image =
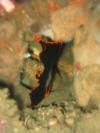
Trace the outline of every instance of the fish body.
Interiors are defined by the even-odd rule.
[[[36,87],[32,88],[30,94],[31,104],[32,106],[36,105],[44,98],[48,96],[51,91],[53,82],[55,75],[55,74],[57,70],[57,64],[60,56],[61,56],[64,46],[65,45],[61,42],[63,41],[50,41],[52,40],[48,41],[44,41],[42,39],[40,40],[39,41],[40,45],[41,44],[43,50],[42,51],[40,54],[40,60],[43,62],[44,66],[44,70],[40,76],[39,81],[39,85]]]

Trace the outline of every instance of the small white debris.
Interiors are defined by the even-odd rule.
[[[32,56],[28,53],[24,55],[24,58],[28,58]]]

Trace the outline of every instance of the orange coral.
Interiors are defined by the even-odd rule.
[[[60,7],[60,6],[57,2],[55,5],[53,1],[51,1],[50,4],[50,14],[49,15],[51,16],[55,10],[59,9]]]
[[[80,62],[77,62],[76,65],[76,69],[79,70],[80,70],[81,66]]]
[[[100,27],[100,18],[99,18],[96,23],[96,25],[99,29]]]
[[[72,1],[74,0],[69,0],[69,3],[68,1],[69,5],[73,5],[74,4],[78,6],[82,6],[84,2],[84,0],[78,0]]]
[[[41,36],[36,34],[35,36],[34,34],[34,38],[39,44],[42,39],[42,37]]]
[[[2,47],[2,48],[7,49],[8,48],[7,43],[4,43]]]
[[[79,26],[80,26],[81,23],[82,25],[82,21],[84,24],[85,20],[86,22],[88,18],[86,17],[80,17],[80,18],[76,20],[76,25]]]

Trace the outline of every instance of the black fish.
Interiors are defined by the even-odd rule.
[[[43,41],[42,39],[38,41],[42,46],[42,50],[43,49],[41,53],[40,54],[40,59],[43,63],[44,64],[44,68],[45,68],[43,72],[40,76],[39,81],[39,86],[36,87],[31,89],[30,95],[32,108],[35,104],[36,106],[44,97],[48,96],[51,90],[52,86],[56,71],[57,71],[57,65],[59,58],[61,55],[65,44],[61,41],[52,41],[50,38],[49,41]]]
[[[48,41],[44,41],[41,37],[37,35],[35,38],[36,41],[40,43],[42,47],[42,51],[39,56],[41,61],[43,62],[44,66],[44,71],[39,74],[36,75],[36,78],[39,83],[39,85],[35,87],[32,88],[27,85],[25,85],[21,80],[21,84],[28,88],[29,90],[30,88],[30,92],[31,106],[33,107],[39,103],[40,103],[42,99],[48,96],[51,91],[53,83],[54,78],[57,71],[59,72],[57,66],[57,64],[62,53],[65,46],[65,45],[70,44],[71,44],[73,40],[68,42],[63,42],[59,40],[60,41],[53,41],[49,38],[45,37],[49,40]],[[21,74],[21,77],[23,77],[23,74]]]

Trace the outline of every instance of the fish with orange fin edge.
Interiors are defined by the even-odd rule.
[[[41,36],[37,35],[35,35],[35,40],[39,43],[40,43],[42,47],[42,51],[39,56],[41,61],[43,62],[44,66],[44,71],[41,73],[37,74],[36,79],[39,83],[39,85],[38,86],[33,88],[30,90],[30,94],[28,95],[30,95],[31,103],[32,107],[38,104],[41,100],[49,95],[51,91],[55,74],[57,70],[57,64],[60,56],[61,56],[64,46],[63,42],[59,40],[57,41],[52,41],[49,37],[49,41],[47,41],[43,40]]]
[[[72,44],[72,40],[68,42],[64,42],[60,40],[56,41],[52,41],[49,37],[45,37],[49,40],[47,41],[42,39],[43,36],[37,35],[36,34],[34,39],[42,46],[42,51],[39,55],[39,60],[41,60],[44,65],[44,71],[39,73],[37,73],[35,74],[36,78],[36,82],[40,83],[39,84],[38,86],[34,87],[31,89],[29,88],[32,88],[30,87],[29,87],[23,83],[22,82],[20,83],[31,90],[30,91],[29,95],[31,100],[31,107],[33,108],[38,104],[45,98],[49,95],[52,89],[53,82],[55,77],[56,72],[59,72],[59,69],[57,67],[58,62],[60,57],[61,57],[63,51],[66,44]]]

